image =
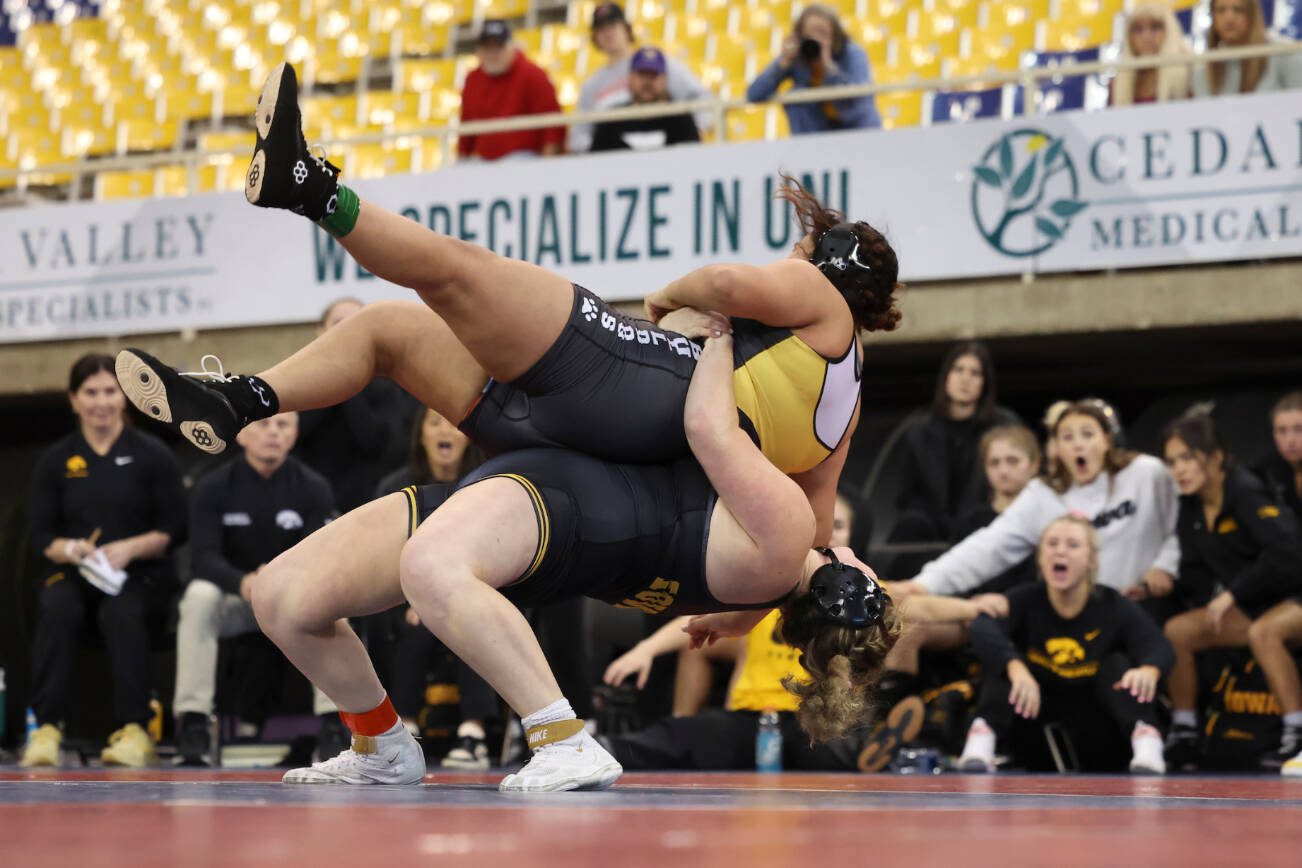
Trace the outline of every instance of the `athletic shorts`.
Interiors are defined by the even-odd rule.
[[[614,462],[659,464],[690,456],[682,421],[688,386],[701,348],[685,337],[621,313],[587,290],[575,284],[572,311],[565,328],[540,360],[511,384],[490,380],[480,400],[458,427],[490,455],[534,447],[571,449]]]
[[[705,562],[710,520],[717,497],[697,464],[689,459],[666,465],[616,465],[574,451],[535,449],[509,453],[489,460],[459,483],[458,491],[491,478],[507,478],[519,484],[533,501],[539,544],[534,560],[519,580],[499,590],[520,607],[540,606],[582,596],[654,614],[675,615],[719,611],[721,606],[706,588]],[[447,492],[436,485],[407,490],[413,509],[411,520],[416,526],[444,501]]]

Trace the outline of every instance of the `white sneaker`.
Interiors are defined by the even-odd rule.
[[[401,785],[419,784],[423,780],[426,769],[423,751],[408,730],[399,724],[396,729],[377,737],[354,736],[351,748],[343,751],[334,757],[314,764],[310,767],[289,770],[282,778],[283,783],[300,784],[378,784]]]
[[[1281,766],[1281,775],[1291,777],[1302,777],[1302,752],[1287,761]]]
[[[528,763],[517,773],[508,776],[499,784],[499,790],[507,792],[553,792],[575,790],[598,790],[610,787],[623,774],[622,766],[585,730],[566,739],[537,747]]]
[[[1134,774],[1166,775],[1166,763],[1164,757],[1164,745],[1160,733],[1152,726],[1141,722],[1136,724],[1131,736],[1132,750],[1132,759],[1129,766],[1130,772]]]
[[[959,771],[966,773],[989,773],[995,771],[995,752],[996,740],[995,733],[983,718],[976,718],[970,726],[963,751],[958,761]]]

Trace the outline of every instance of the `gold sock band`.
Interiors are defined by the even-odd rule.
[[[351,747],[354,752],[360,754],[373,754],[377,751],[376,744],[376,737],[354,734],[353,733]]]
[[[532,751],[542,746],[565,740],[583,731],[585,725],[583,720],[572,718],[533,727],[527,730],[526,737],[527,744]]]

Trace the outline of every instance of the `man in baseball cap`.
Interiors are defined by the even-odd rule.
[[[630,64],[635,45],[634,33],[623,8],[616,3],[606,2],[597,6],[592,14],[591,36],[594,46],[607,57],[607,64],[596,71],[582,84],[577,105],[579,111],[591,111],[628,103],[632,98],[630,91]],[[663,70],[667,78],[667,90],[670,99],[692,101],[712,98],[713,94],[681,63],[665,57]],[[570,150],[576,152],[592,150],[594,127],[590,124],[576,124],[570,128]],[[713,121],[712,113],[707,111],[696,116],[696,123],[706,129]]]
[[[591,151],[600,151],[620,149],[650,150],[684,142],[700,142],[699,131],[691,115],[683,113],[678,115],[599,123],[594,131]],[[629,61],[629,73],[627,83],[628,101],[624,104],[641,105],[670,102],[668,83],[668,60],[660,49],[644,45],[633,53]]]
[[[476,52],[480,66],[467,75],[462,91],[461,122],[512,117],[526,114],[559,112],[560,108],[553,84],[543,70],[527,58],[512,39],[509,25],[502,19],[485,19],[476,36]],[[459,136],[458,151],[461,157],[491,160],[508,156],[549,155],[559,153],[563,144],[565,132],[563,127],[497,133]]]

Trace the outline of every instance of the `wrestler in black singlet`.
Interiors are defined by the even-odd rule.
[[[687,338],[618,312],[586,289],[575,286],[571,315],[561,334],[538,362],[511,384],[490,380],[480,400],[458,427],[491,455],[537,446],[577,450],[609,461],[656,464],[691,456],[683,428],[684,403],[700,348]],[[808,471],[833,452],[848,430],[859,398],[861,363],[854,337],[838,359],[822,357],[788,328],[771,327],[752,320],[734,319],[734,383],[741,426],[773,464],[787,474]]]
[[[687,458],[663,465],[611,464],[577,452],[549,449],[528,449],[493,458],[463,479],[457,489],[491,478],[508,478],[520,484],[533,499],[540,541],[536,558],[520,581],[499,590],[521,607],[538,606],[582,595],[652,614],[677,615],[748,609],[768,609],[780,605],[785,598],[753,605],[718,601],[706,585],[706,558],[710,521],[717,497],[697,462]],[[447,495],[445,487],[404,488],[410,505],[409,533],[441,504]]]

